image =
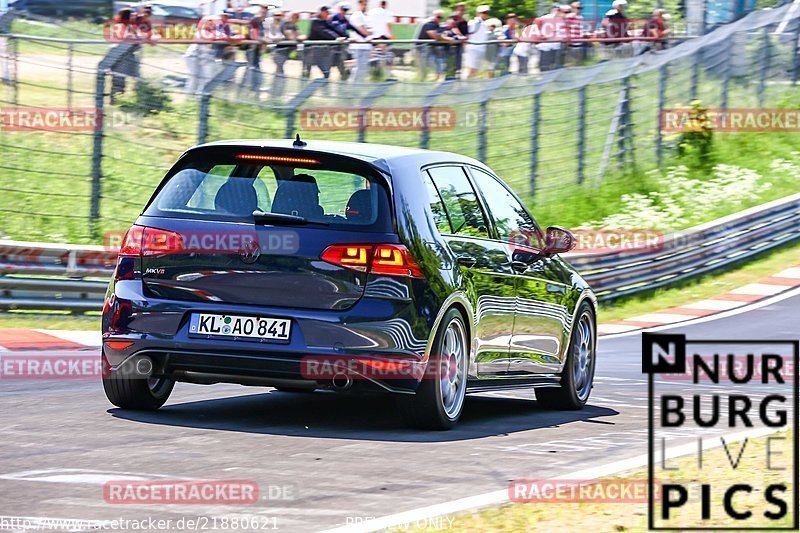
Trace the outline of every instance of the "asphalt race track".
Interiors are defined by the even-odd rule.
[[[295,394],[229,385],[201,386],[178,384],[167,406],[153,414],[123,412],[109,405],[98,382],[86,380],[1,380],[3,446],[0,450],[0,508],[5,515],[81,519],[130,519],[252,516],[269,517],[279,531],[315,531],[341,526],[356,518],[377,517],[506,488],[510,480],[522,478],[542,479],[647,453],[647,412],[646,379],[641,373],[641,335],[601,338],[596,385],[588,408],[580,412],[549,412],[538,409],[530,391],[468,397],[460,425],[451,432],[422,432],[406,429],[396,416],[391,398],[354,398],[333,393]],[[106,503],[102,492],[105,481],[123,479],[183,479],[256,480],[264,500],[251,506],[167,505],[123,505]],[[668,329],[686,334],[692,339],[798,339],[800,335],[800,292],[794,296],[736,315]]]

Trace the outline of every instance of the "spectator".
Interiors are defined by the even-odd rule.
[[[455,15],[451,15],[446,21],[442,32],[443,40],[449,41],[446,46],[442,47],[443,49],[445,73],[447,79],[454,79],[457,72],[457,62],[461,56],[462,44],[453,44],[454,41],[466,41],[467,37],[458,30],[458,21]]]
[[[138,79],[140,75],[140,44],[132,44],[129,50],[111,67],[112,83],[110,95],[112,103],[115,103],[117,95],[125,93],[128,77]],[[116,26],[125,28],[121,33],[125,36],[124,41],[136,41],[141,38],[149,39],[150,31],[149,16],[143,11],[142,16],[134,12],[129,8],[121,8],[114,20]],[[147,32],[140,35],[138,25],[141,19]],[[136,28],[130,33],[127,28]],[[147,10],[151,10],[148,5]]]
[[[382,0],[377,8],[370,10],[367,15],[373,39],[378,40],[390,40],[394,38],[392,28],[395,18],[393,13],[388,10],[388,4],[386,0]],[[386,63],[389,46],[383,42],[374,46],[373,50],[375,51],[379,70],[382,71]]]
[[[586,35],[584,28],[584,19],[582,15],[582,5],[579,1],[575,1],[570,5],[571,11],[566,15],[567,35],[569,43],[568,54],[575,62],[580,63],[587,57],[588,47],[588,43],[578,41]]]
[[[483,65],[486,55],[486,47],[485,43],[490,40],[491,34],[486,21],[489,17],[490,7],[487,5],[480,5],[477,9],[477,16],[469,25],[469,44],[467,44],[464,53],[464,62],[466,70],[466,77],[469,79],[477,77]]]
[[[525,27],[522,32],[522,37],[519,43],[513,48],[513,55],[517,61],[517,74],[527,75],[529,72],[528,64],[533,48],[531,41],[538,32],[537,19],[531,24]]]
[[[365,37],[349,20],[349,13],[351,9],[350,4],[346,2],[340,2],[338,6],[340,11],[331,17],[332,24],[337,28],[340,33],[346,37],[351,35],[347,32],[351,31],[358,35]],[[334,66],[339,70],[341,79],[346,81],[349,77],[349,73],[345,66],[346,52],[344,47],[336,47],[333,51],[333,57],[332,61]]]
[[[262,6],[254,17],[250,20],[249,27],[249,40],[256,41],[247,46],[246,54],[248,66],[245,83],[249,82],[250,88],[254,93],[259,94],[263,80],[263,75],[261,69],[261,59],[264,49],[264,42],[272,38],[277,27],[274,16],[272,20],[267,20],[268,11],[266,7]]]
[[[516,46],[518,23],[517,15],[514,13],[509,13],[506,17],[506,24],[502,27],[500,36],[498,36],[498,39],[509,41],[510,42],[501,44],[498,56],[498,67],[501,74],[505,74],[510,72],[510,61]]]
[[[366,14],[367,0],[358,0],[357,8],[350,18],[350,23],[355,29],[354,35],[350,38],[354,41],[350,46],[350,49],[355,61],[355,65],[353,71],[353,83],[362,83],[368,80],[369,66],[372,46],[368,41],[370,38],[370,30],[368,26],[368,19]]]
[[[418,41],[426,41],[428,42],[416,44],[417,52],[417,60],[420,77],[423,82],[427,80],[429,69],[433,68],[438,77],[440,73],[440,59],[439,48],[433,46],[436,41],[442,40],[443,36],[442,20],[444,12],[438,9],[433,12],[432,17],[423,24],[417,37]]]
[[[539,37],[541,41],[536,47],[539,52],[539,69],[541,72],[552,70],[560,64],[560,58],[563,36],[561,36],[562,31],[565,31],[564,23],[565,21],[559,4],[552,5],[549,13],[537,19],[536,23],[538,27]]]
[[[624,39],[629,37],[629,27],[630,23],[624,12],[627,6],[627,0],[614,0],[612,4],[613,9],[606,13],[605,17],[601,23],[607,38],[611,39],[612,44],[620,43],[619,39]]]
[[[455,17],[456,25],[456,29],[466,40],[469,36],[469,23],[466,18],[466,3],[462,2],[456,4],[453,15]],[[453,72],[453,77],[457,73],[461,73],[463,62],[463,56],[465,44],[460,45],[455,48],[455,72]]]
[[[500,45],[497,43],[490,43],[485,46],[486,53],[485,56],[485,63],[487,66],[488,72],[493,76],[499,60]],[[496,18],[490,18],[485,22],[489,30],[488,41],[504,40],[504,36],[502,32],[502,22]]]
[[[316,16],[312,18],[308,38],[311,41],[330,41],[332,42],[345,40],[347,37],[346,33],[330,21],[330,9],[326,6],[321,6]],[[317,66],[327,80],[330,76],[331,66],[335,58],[335,54],[330,45],[312,45],[308,51],[311,57],[309,67]]]
[[[669,20],[669,15],[664,8],[654,10],[652,17],[645,24],[643,35],[645,38],[650,39],[643,48],[642,53],[652,50],[663,50],[666,46],[665,39],[669,37],[672,31],[666,27],[666,21]]]
[[[296,12],[284,13],[278,9],[273,15],[273,22],[279,22],[279,33],[272,33],[270,39],[274,46],[272,53],[276,68],[276,74],[273,79],[272,97],[279,98],[283,95],[286,83],[286,77],[284,69],[285,64],[288,59],[293,47],[291,44],[281,44],[282,41],[300,42],[306,38],[300,32],[297,23],[299,19],[299,13]]]
[[[370,10],[367,15],[372,32],[372,38],[380,40],[390,40],[394,38],[392,31],[392,27],[395,18],[393,13],[388,10],[388,4],[386,0],[381,0],[380,7]]]

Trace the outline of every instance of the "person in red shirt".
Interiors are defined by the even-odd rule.
[[[660,50],[666,47],[665,39],[671,34],[671,29],[667,28],[666,23],[669,16],[664,9],[656,9],[653,13],[652,17],[646,22],[644,29],[643,36],[651,40],[647,45],[653,49]]]

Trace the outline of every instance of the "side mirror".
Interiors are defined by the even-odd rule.
[[[566,253],[574,249],[577,243],[573,233],[563,228],[554,226],[547,229],[545,245],[543,253],[547,255],[552,255]]]

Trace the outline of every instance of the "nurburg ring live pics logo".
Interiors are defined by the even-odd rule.
[[[800,342],[775,340],[689,340],[683,335],[643,333],[642,371],[648,375],[648,430],[649,434],[648,523],[650,530],[778,531],[798,529],[798,357]]]

